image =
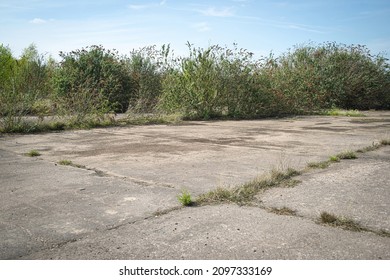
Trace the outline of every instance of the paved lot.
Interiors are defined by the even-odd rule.
[[[144,126],[73,131],[32,135],[0,135],[0,255],[0,259],[256,259],[390,259],[390,238],[377,233],[390,230],[390,145],[378,150],[358,155],[359,159],[332,164],[328,169],[311,171],[298,177],[301,183],[293,188],[274,188],[260,195],[254,207],[227,204],[186,208],[181,208],[175,196],[184,188],[190,191],[193,197],[220,186],[233,186],[252,179],[275,168],[281,169],[289,167],[303,169],[308,162],[326,160],[331,155],[368,146],[383,139],[390,139],[390,112],[367,112],[367,118],[335,117],[302,117],[274,120],[244,121],[193,122],[172,126]],[[351,218],[369,231],[355,232],[318,224],[317,220],[322,211]],[[266,210],[274,207],[287,207],[297,212],[295,216],[277,215]],[[65,159],[85,167],[63,166],[57,163]],[[38,150],[42,156],[31,158],[24,155],[32,149]]]

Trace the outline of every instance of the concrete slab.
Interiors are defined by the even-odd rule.
[[[261,209],[226,205],[180,209],[176,197],[182,188],[188,188],[194,197],[218,186],[233,185],[245,182],[275,167],[303,168],[307,162],[327,159],[329,155],[370,145],[374,141],[389,138],[390,112],[367,112],[367,118],[329,117],[304,117],[275,120],[207,122],[190,122],[175,126],[149,126],[97,129],[30,135],[0,135],[0,247],[0,259],[71,258],[77,259],[168,258],[202,259],[207,258],[230,259],[240,258],[327,259],[389,259],[389,239],[367,232],[356,233],[318,225],[313,220],[318,200],[330,188],[337,194],[337,184],[328,186],[329,176],[320,172],[307,180],[318,180],[324,187],[313,190],[307,211],[297,206],[303,217],[287,217],[269,213]],[[346,183],[345,192],[323,207],[341,214],[345,213],[373,228],[388,229],[388,196],[383,194],[388,188],[388,178],[384,173],[388,165],[387,148],[375,158],[370,158],[356,166],[346,163],[347,177],[340,170],[338,180],[352,181],[360,172],[368,179],[359,181],[358,191],[352,192]],[[56,164],[64,158],[87,167],[81,168]],[[294,194],[304,201],[306,193],[295,187],[290,195],[293,203]],[[29,158],[23,154],[34,149],[40,151],[41,157]],[[274,201],[268,205],[283,205],[276,194]],[[346,207],[351,202],[364,208]],[[382,180],[384,186],[372,185]],[[348,202],[338,204],[340,198]]]
[[[335,228],[315,224],[309,220],[298,217],[279,216],[265,211],[259,208],[241,207],[234,205],[220,205],[189,208],[174,211],[162,216],[139,221],[108,231],[104,234],[94,234],[77,242],[66,244],[60,247],[35,253],[24,257],[28,259],[78,259],[82,258],[91,259],[390,259],[390,239],[378,236],[372,233],[350,232]]]
[[[358,154],[358,159],[343,161],[332,165],[328,168],[320,171],[316,171],[297,177],[303,182],[292,188],[276,188],[268,191],[259,198],[266,207],[286,207],[297,211],[297,214],[308,218],[315,219],[320,217],[320,213],[324,211],[339,216],[347,217],[354,220],[366,227],[377,231],[382,230],[390,232],[390,146],[386,146],[378,150],[363,154]]]
[[[0,149],[1,175],[0,202],[0,259],[16,258],[34,251],[73,241],[94,231],[103,231],[131,221],[150,216],[154,213],[177,205],[176,195],[177,191],[171,188],[138,184],[120,178],[100,177],[93,171],[59,165],[39,159],[20,156]]]
[[[195,194],[199,194],[218,186],[233,185],[245,182],[262,173],[267,172],[274,167],[287,166],[300,169],[310,161],[322,160],[335,153],[368,145],[374,141],[390,137],[390,112],[367,112],[368,116],[364,118],[334,117],[300,117],[274,120],[195,122],[174,126],[163,125],[97,129],[33,135],[8,136],[0,138],[0,148],[22,154],[37,148],[42,154],[41,158],[52,162],[67,159],[90,168],[95,168],[112,175],[125,177],[136,181],[157,182],[179,188],[185,187]]]

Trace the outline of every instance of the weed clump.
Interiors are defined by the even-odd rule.
[[[351,151],[345,151],[347,152],[343,152],[336,155],[339,159],[357,159],[357,156],[355,152]]]
[[[70,166],[78,168],[87,168],[83,165],[77,164],[72,162],[71,160],[63,159],[64,160],[60,160],[58,163],[58,164],[66,166]]]
[[[380,143],[372,143],[372,145],[356,150],[357,153],[363,153],[373,151],[378,149],[383,145],[382,142]]]
[[[197,198],[196,202],[199,204],[209,204],[225,202],[238,203],[236,204],[242,205],[249,202],[253,200],[257,194],[263,191],[273,187],[282,186],[290,186],[294,185],[298,182],[291,178],[300,174],[300,172],[292,168],[288,168],[285,172],[274,170],[268,174],[260,177],[258,177],[251,181],[243,184],[239,186],[231,188],[224,188],[220,187],[207,193],[201,195]]]
[[[35,150],[31,150],[27,153],[26,154],[27,156],[32,157],[36,157],[42,155],[38,152],[40,151]]]
[[[346,230],[355,231],[360,231],[365,230],[358,222],[354,221],[351,219],[343,217],[338,217],[334,215],[327,212],[322,212],[320,216],[320,221],[321,223],[337,227],[340,227]]]
[[[319,169],[324,169],[330,166],[330,162],[328,161],[321,161],[319,162],[309,162],[307,165],[308,168]]]
[[[381,140],[380,144],[384,146],[389,145],[390,145],[390,139],[384,139],[382,140]]]
[[[329,161],[332,162],[340,162],[340,158],[337,156],[330,156]]]
[[[269,209],[269,212],[279,215],[294,216],[296,216],[296,211],[291,209],[287,207],[278,208],[274,207]]]
[[[73,163],[71,160],[67,160],[63,159],[65,160],[61,160],[57,163],[61,165],[67,165],[65,166],[70,165],[74,164]]]
[[[193,205],[193,200],[192,202],[191,194],[186,190],[182,190],[181,194],[177,196],[178,201],[184,206],[189,206]]]

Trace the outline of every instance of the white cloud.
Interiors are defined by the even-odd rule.
[[[39,18],[34,18],[33,20],[29,21],[30,23],[35,24],[43,24],[47,22],[46,20]]]
[[[221,17],[230,17],[234,16],[234,12],[233,12],[232,8],[217,9],[213,7],[210,7],[204,10],[200,10],[201,13],[206,16]]]
[[[207,32],[211,30],[210,25],[209,27],[208,23],[204,22],[199,22],[201,23],[194,24],[193,27],[194,28],[199,32]]]
[[[324,31],[320,30],[319,29],[319,28],[304,25],[300,24],[296,24],[292,23],[291,24],[287,24],[280,26],[283,28],[299,30],[308,32],[319,33],[324,33]]]

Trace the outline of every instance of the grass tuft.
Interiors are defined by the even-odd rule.
[[[321,161],[319,162],[309,162],[307,165],[308,168],[319,169],[324,169],[330,166],[330,162],[328,161]]]
[[[351,219],[343,217],[338,217],[334,215],[327,212],[322,212],[320,216],[320,221],[321,223],[337,227],[340,227],[346,230],[355,231],[368,231],[362,227],[358,222],[354,221]]]
[[[330,156],[329,161],[332,162],[340,162],[340,158],[337,156]]]
[[[291,209],[287,207],[278,208],[274,207],[273,207],[269,209],[268,208],[269,212],[279,215],[294,216],[296,216],[296,211]]]
[[[58,163],[58,164],[66,166],[70,166],[78,168],[87,168],[84,165],[76,164],[71,161],[72,160],[62,159],[64,160],[60,160]]]
[[[374,143],[373,141],[372,145],[356,150],[357,153],[364,153],[372,151],[379,149],[382,145],[381,143]]]
[[[386,145],[390,145],[390,139],[384,139],[380,141],[380,144],[384,146]]]
[[[285,186],[290,187],[297,184],[299,181],[291,179],[293,177],[301,174],[302,173],[292,168],[288,168],[285,172],[274,170],[266,175],[258,177],[253,180],[243,184],[235,187],[225,188],[220,187],[216,189],[201,195],[197,198],[196,202],[199,204],[213,204],[217,203],[226,202],[236,203],[240,205],[246,204],[254,199],[256,195],[262,191],[266,190],[273,187],[281,186]]]
[[[38,152],[40,151],[35,150],[31,150],[27,153],[26,154],[27,156],[32,157],[36,157],[42,155]]]
[[[346,230],[358,232],[362,231],[369,232],[376,234],[383,237],[390,237],[390,232],[387,231],[382,229],[383,230],[376,230],[364,227],[357,222],[345,217],[338,217],[334,215],[327,212],[322,212],[319,219],[319,222],[323,224],[329,225],[334,227],[338,227],[343,229]]]
[[[184,206],[189,206],[193,205],[193,200],[192,202],[191,194],[186,190],[182,190],[181,194],[177,196],[178,201]]]
[[[339,159],[357,159],[357,156],[355,152],[351,151],[345,151],[347,152],[343,152],[336,155]]]
[[[63,159],[65,160],[61,160],[57,163],[61,165],[67,165],[65,166],[71,165],[74,163],[70,160],[67,160]]]

